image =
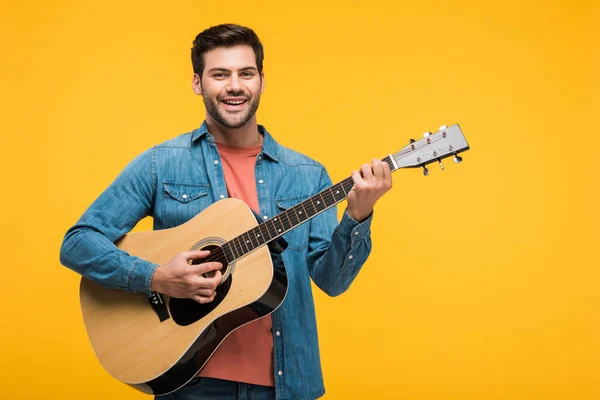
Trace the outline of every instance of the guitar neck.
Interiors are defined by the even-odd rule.
[[[354,183],[350,176],[340,182],[320,192],[306,200],[284,211],[252,229],[232,239],[223,245],[222,248],[228,263],[230,263],[242,257],[256,249],[274,240],[324,211],[332,207],[346,198]],[[390,155],[381,160],[388,164],[392,172],[398,169],[398,167]]]

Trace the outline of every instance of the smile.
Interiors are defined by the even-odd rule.
[[[240,97],[235,98],[231,97],[223,99],[220,102],[221,106],[225,111],[232,112],[237,112],[241,111],[245,109],[245,105],[248,101],[246,98]]]
[[[240,105],[246,102],[246,100],[223,100],[223,104],[224,103],[228,105]]]

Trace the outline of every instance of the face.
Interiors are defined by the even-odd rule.
[[[196,93],[202,96],[207,112],[207,116],[226,128],[239,128],[247,124],[254,116],[258,108],[261,95],[264,89],[264,75],[258,72],[254,51],[250,46],[242,45],[231,47],[218,47],[204,54],[205,66],[201,77],[194,75],[193,88]]]

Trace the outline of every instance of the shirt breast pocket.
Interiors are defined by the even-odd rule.
[[[283,237],[288,243],[288,249],[300,252],[304,250],[308,247],[310,221],[305,221],[300,225],[283,235]],[[291,197],[279,198],[275,200],[275,202],[279,212],[285,211],[297,205],[310,197],[308,195],[304,196],[300,195]],[[284,221],[284,225],[288,226],[286,216],[281,215],[282,220]],[[293,223],[298,220],[293,217],[288,219]]]
[[[170,226],[175,226],[183,224],[201,212],[207,205],[209,186],[208,184],[203,184],[183,182],[171,182],[163,182],[163,205],[162,209],[163,215],[163,220],[168,221]]]

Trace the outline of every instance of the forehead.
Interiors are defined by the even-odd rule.
[[[218,68],[232,70],[237,70],[241,68],[253,67],[257,68],[255,56],[253,49],[247,45],[239,45],[231,47],[218,47],[207,52],[204,56],[204,60],[205,66],[204,71],[206,72],[214,68]]]

